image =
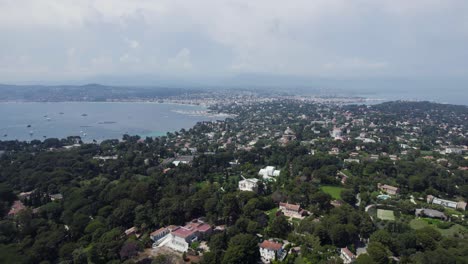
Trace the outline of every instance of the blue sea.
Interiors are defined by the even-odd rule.
[[[42,103],[29,102],[25,103],[8,102],[0,104],[0,140],[26,140],[52,138],[65,138],[69,136],[81,136],[83,140],[89,142],[93,140],[101,141],[107,139],[121,139],[123,134],[138,135],[144,137],[165,135],[166,133],[190,128],[200,121],[214,120],[218,118],[192,113],[202,111],[207,109],[201,106],[137,102],[76,102]]]

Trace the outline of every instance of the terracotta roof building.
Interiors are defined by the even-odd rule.
[[[345,248],[341,248],[340,253],[340,257],[343,261],[343,263],[348,264],[354,262],[356,258],[355,254],[353,254],[346,246]]]
[[[263,263],[271,263],[273,259],[274,260],[281,260],[285,258],[286,253],[283,249],[283,244],[268,240],[264,240],[259,246],[259,249],[261,257]]]
[[[15,216],[20,212],[25,209],[26,209],[26,207],[20,200],[16,200],[11,207],[9,213],[8,211],[8,216]]]
[[[281,210],[285,216],[295,218],[302,219],[307,215],[307,211],[301,209],[300,205],[296,204],[283,203],[279,203],[279,210]]]
[[[381,185],[383,184],[378,183],[378,189],[379,189],[384,192],[390,195],[394,195],[398,194],[400,190],[398,189],[400,188],[396,187],[385,184]]]

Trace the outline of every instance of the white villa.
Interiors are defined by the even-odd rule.
[[[190,155],[183,155],[176,157],[172,162],[175,166],[179,166],[179,164],[184,164],[189,165],[193,162],[194,156]]]
[[[259,180],[255,178],[250,178],[248,179],[244,178],[243,180],[239,181],[238,186],[240,191],[248,191],[257,192],[258,190],[258,182]]]
[[[341,139],[342,135],[342,130],[339,128],[334,127],[332,131],[330,132],[330,136],[336,140]]]
[[[286,255],[286,253],[283,248],[283,244],[272,241],[266,240],[259,245],[259,249],[262,262],[265,263],[271,263],[273,259],[274,260],[283,260]]]
[[[197,241],[198,238],[193,230],[190,230],[183,227],[179,227],[170,233],[170,239],[168,243],[166,244],[168,247],[180,252],[184,252],[188,251],[189,245],[193,242]]]
[[[446,147],[444,152],[443,154],[462,154],[464,149],[462,147],[450,146],[448,147]]]
[[[150,234],[151,239],[154,241],[153,248],[159,247],[166,246],[172,249],[180,252],[184,252],[188,251],[190,244],[194,242],[199,240],[206,239],[212,232],[212,227],[200,220],[195,219],[189,222],[184,226],[174,226],[164,227],[159,229],[155,231]]]
[[[280,170],[275,170],[277,169],[273,166],[268,166],[263,169],[260,170],[258,174],[261,176],[262,176],[263,179],[268,180],[274,179],[274,177],[276,177],[280,175]]]
[[[155,243],[153,243],[153,247],[157,247],[160,243],[164,241],[164,240],[170,233],[170,232],[176,228],[178,227],[174,226],[170,226],[168,227],[163,227],[151,233],[150,236],[151,240]]]
[[[458,201],[460,202],[454,201],[452,201],[438,198],[431,195],[428,195],[426,198],[427,203],[430,203],[439,205],[450,208],[457,209],[466,210],[467,203],[463,201]]]
[[[341,248],[340,253],[340,257],[343,261],[343,263],[347,264],[351,263],[355,261],[356,257],[346,246],[345,248]]]

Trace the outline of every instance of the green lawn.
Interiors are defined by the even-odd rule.
[[[349,177],[352,177],[353,175],[349,170],[345,169],[341,171],[343,173]]]
[[[428,156],[429,155],[433,155],[433,151],[420,151],[421,155]]]
[[[439,222],[442,220],[438,220],[423,218],[419,219],[415,219],[411,220],[410,224],[411,228],[416,229],[420,229],[429,226],[437,230],[444,236],[448,237],[453,236],[458,233],[468,232],[467,231],[467,229],[460,225],[456,224],[447,229],[441,229],[436,226],[437,222]]]
[[[333,199],[341,199],[341,191],[345,188],[334,186],[323,186],[319,188],[324,192],[331,195]]]
[[[270,210],[265,212],[266,214],[269,218],[271,221],[274,218],[279,209],[277,206],[276,208],[274,208]]]
[[[447,215],[451,215],[456,214],[454,215],[462,216],[463,214],[463,213],[451,208],[445,208],[445,210],[444,210],[446,214]]]
[[[377,217],[382,220],[386,220],[393,221],[395,220],[394,212],[391,210],[389,210],[377,209]]]

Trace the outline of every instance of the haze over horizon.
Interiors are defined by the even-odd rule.
[[[83,0],[79,1],[57,0],[0,0],[0,32],[3,40],[0,44],[0,83],[25,84],[80,84],[92,82],[108,84],[161,85],[256,85],[260,86],[277,85],[307,86],[312,85],[343,89],[359,87],[366,90],[379,89],[408,89],[436,91],[441,88],[464,91],[468,83],[468,15],[468,2],[455,0],[441,1],[432,0],[396,1],[296,1],[292,3],[281,1],[223,1],[177,1]]]

